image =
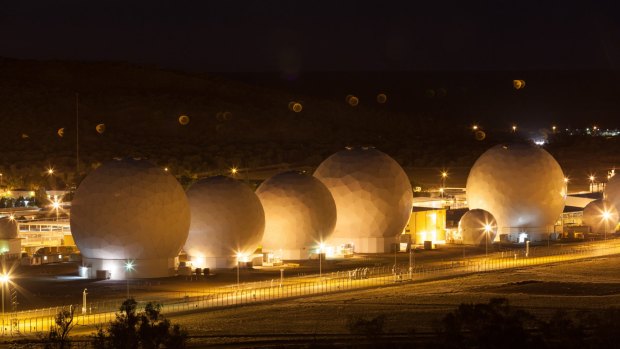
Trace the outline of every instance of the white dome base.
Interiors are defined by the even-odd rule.
[[[500,228],[495,241],[500,241],[500,235],[507,235],[508,241],[515,243],[523,243],[523,241],[520,241],[520,237],[523,233],[527,234],[527,239],[532,242],[540,242],[549,240],[551,238],[550,235],[554,233],[554,226],[548,226],[544,227],[540,227],[518,228]]]
[[[297,249],[288,249],[268,250],[264,250],[264,252],[271,253],[276,257],[282,260],[304,260],[309,259],[313,249],[310,247],[305,248]]]
[[[328,245],[338,246],[346,244],[350,244],[354,246],[353,251],[355,253],[384,253],[393,252],[392,245],[398,242],[397,237],[388,238],[380,237],[359,237],[353,238],[333,237],[328,240]]]
[[[167,258],[143,260],[132,260],[133,270],[127,272],[126,267],[128,260],[124,259],[98,259],[83,257],[82,262],[83,266],[90,267],[90,273],[89,278],[96,278],[96,274],[98,270],[107,270],[110,274],[110,279],[115,280],[120,280],[146,278],[152,278],[169,277],[175,275],[175,258]]]
[[[236,257],[231,256],[215,257],[199,257],[189,256],[189,259],[192,263],[192,268],[199,268],[222,269],[226,269],[235,268],[237,265],[237,261]]]

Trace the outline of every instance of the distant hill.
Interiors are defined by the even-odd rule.
[[[217,173],[234,166],[253,168],[283,163],[314,166],[330,154],[346,145],[373,145],[391,155],[405,166],[470,166],[480,153],[497,142],[515,137],[507,132],[509,125],[527,114],[524,123],[539,121],[548,126],[545,119],[574,122],[608,118],[617,114],[620,88],[615,76],[607,72],[453,73],[310,73],[291,81],[267,74],[192,74],[124,63],[94,62],[29,61],[0,58],[0,120],[2,139],[0,150],[0,169],[6,180],[20,186],[49,185],[50,180],[42,172],[45,167],[54,166],[59,174],[54,185],[59,186],[76,182],[90,170],[102,162],[118,156],[142,156],[168,167],[177,176],[190,178],[197,173]],[[80,172],[76,178],[76,93],[79,93]],[[487,138],[483,141],[475,141],[469,127],[474,120],[486,126]],[[528,86],[517,92],[510,86],[513,78],[526,79]],[[359,96],[359,105],[353,108],[344,101],[347,94]],[[291,101],[300,102],[304,109],[298,114],[287,108]],[[179,115],[188,115],[191,121],[185,127],[178,122]],[[387,95],[387,103],[379,104],[375,97],[382,92]],[[107,126],[101,135],[94,128],[101,123]],[[64,127],[63,138],[56,132]]]

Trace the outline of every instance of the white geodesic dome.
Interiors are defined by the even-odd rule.
[[[112,160],[102,165],[87,176],[77,188],[72,203],[70,222],[73,237],[84,258],[93,263],[93,268],[118,269],[126,261],[134,261],[135,267],[134,276],[155,277],[168,275],[169,270],[161,270],[169,259],[177,256],[187,238],[190,220],[189,206],[184,190],[174,177],[160,168],[145,160],[133,159]],[[112,278],[124,278],[120,271],[112,271]]]
[[[458,228],[463,244],[472,245],[478,245],[485,244],[488,237],[488,242],[493,242],[497,234],[497,223],[492,214],[487,211],[480,209],[473,209],[465,213],[459,222]]]
[[[13,239],[18,237],[18,231],[17,222],[13,219],[8,218],[10,217],[4,217],[0,218],[0,239]]]
[[[252,255],[261,242],[265,226],[265,214],[261,203],[252,189],[244,183],[229,177],[221,176],[216,176],[197,181],[186,191],[191,211],[191,222],[188,236],[184,249],[196,266],[201,266],[198,261],[204,259],[206,264],[211,267],[225,266],[217,263],[207,262],[207,259],[220,258],[224,260],[231,260],[238,254],[246,256]]]
[[[373,148],[354,148],[343,150],[334,154],[322,162],[313,175],[325,184],[332,194],[336,203],[338,218],[333,237],[344,238],[352,237],[369,238],[392,238],[401,233],[406,225],[411,214],[413,202],[413,195],[411,186],[408,176],[397,162],[389,156]]]
[[[480,156],[473,166],[468,176],[466,190],[467,201],[470,209],[483,209],[491,213],[497,221],[500,233],[510,233],[525,232],[533,235],[551,233],[553,226],[563,211],[565,198],[565,184],[562,169],[555,159],[545,150],[533,144],[525,143],[514,143],[497,145],[488,150]]]
[[[607,200],[599,199],[589,203],[584,207],[582,219],[583,225],[589,226],[592,233],[604,234],[605,232],[609,233],[613,233],[619,221],[619,213],[615,206]]]
[[[605,187],[604,194],[605,199],[609,201],[616,209],[620,211],[620,175],[615,175],[609,179]]]
[[[336,206],[331,194],[324,184],[314,177],[300,172],[290,171],[275,175],[264,182],[257,188],[256,194],[262,203],[265,213],[265,231],[262,242],[263,250],[272,251],[286,250],[293,251],[301,258],[307,258],[299,251],[304,250],[308,253],[331,235],[336,223]]]

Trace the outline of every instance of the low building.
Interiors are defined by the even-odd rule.
[[[411,216],[403,232],[403,235],[409,235],[411,244],[421,245],[427,241],[431,241],[433,245],[438,244],[444,244],[446,241],[446,208],[441,208],[413,207]]]

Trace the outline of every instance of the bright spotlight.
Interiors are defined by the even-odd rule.
[[[134,270],[134,262],[132,261],[128,261],[125,263],[125,267],[126,271],[130,271]]]

